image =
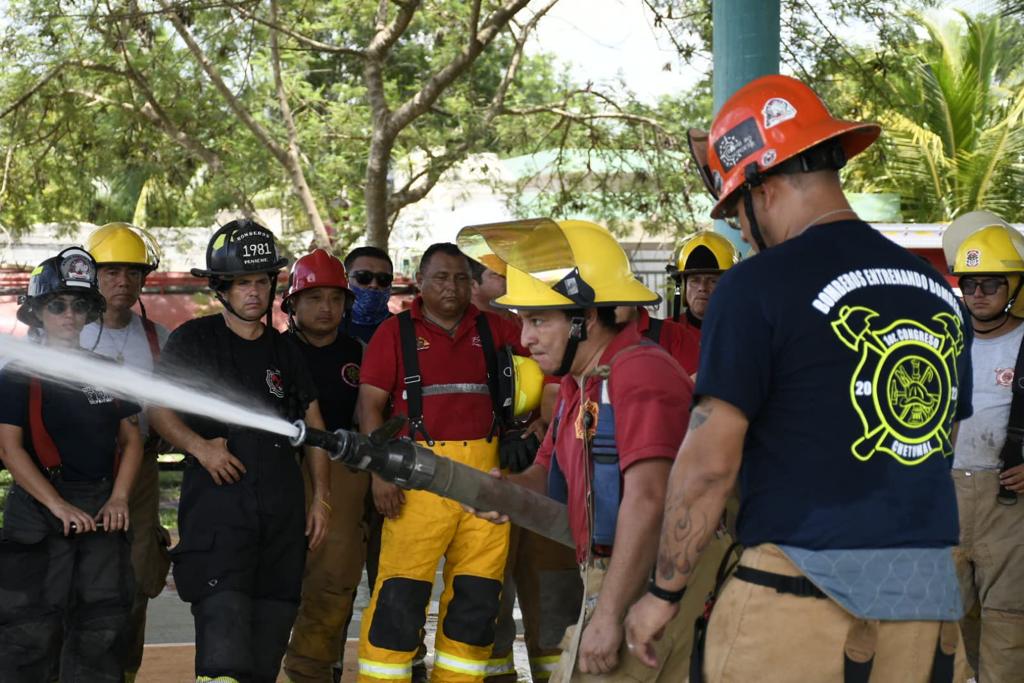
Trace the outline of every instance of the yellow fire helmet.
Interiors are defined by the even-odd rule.
[[[676,267],[672,273],[673,276],[692,274],[713,274],[723,272],[739,262],[739,252],[728,238],[711,230],[701,230],[687,237],[682,241],[679,251]]]
[[[487,265],[496,257],[506,264],[507,292],[493,302],[495,306],[511,309],[564,309],[632,305],[652,305],[660,302],[661,297],[638,281],[633,273],[626,253],[607,229],[590,222],[577,220],[555,221],[549,217],[466,227],[461,230],[457,239],[460,249],[470,257]]]
[[[544,374],[537,362],[530,358],[509,353],[512,373],[512,396],[511,415],[515,417],[523,416],[531,412],[540,406],[544,382]]]
[[[950,272],[961,277],[972,275],[1003,274],[1007,276],[1010,293],[1008,312],[1017,317],[1024,317],[1024,297],[1020,297],[1021,278],[1024,273],[1024,236],[1000,217],[987,211],[974,211],[957,218],[947,228],[943,235],[943,249]]]
[[[158,268],[160,251],[155,238],[147,232],[128,223],[115,222],[103,225],[95,230],[87,237],[85,246],[95,260],[98,266],[109,265],[127,265],[141,267],[146,274]]]

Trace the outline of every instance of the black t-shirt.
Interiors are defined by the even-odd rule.
[[[60,455],[63,478],[69,481],[95,481],[112,478],[120,420],[140,412],[139,405],[112,397],[100,388],[84,385],[67,386],[41,379],[41,421]],[[22,428],[24,448],[35,458],[29,418],[29,378],[12,365],[7,365],[0,373],[0,422]],[[88,354],[94,358],[103,358],[94,354]]]
[[[257,405],[290,420],[303,418],[306,407],[317,398],[316,390],[300,352],[289,338],[270,327],[256,340],[246,340],[231,332],[220,313],[186,322],[171,333],[162,351],[156,372],[204,391],[212,392],[243,405]],[[188,426],[205,439],[229,438],[229,426],[209,417],[183,414],[183,418]]]
[[[362,346],[356,339],[340,333],[332,344],[319,347],[304,342],[299,335],[293,333],[289,335],[301,352],[317,389],[319,407],[328,430],[343,429],[351,429],[354,421],[354,414],[359,384],[359,368],[362,358]]]
[[[937,271],[858,220],[812,227],[803,234],[735,266],[722,276],[705,317],[696,394],[718,398],[739,408],[750,421],[740,475],[742,506],[738,522],[740,542],[747,546],[769,542],[811,549],[844,549],[953,546],[958,542],[957,506],[950,471],[952,450],[949,439],[952,422],[971,416],[970,328],[960,303]]]

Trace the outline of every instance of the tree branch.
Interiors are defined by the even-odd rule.
[[[281,71],[278,31],[272,28],[270,32],[270,47],[273,76],[281,114],[284,121],[288,137],[287,158],[288,162],[285,166],[292,178],[293,187],[306,213],[318,245],[325,248],[330,248],[331,242],[303,172],[298,141],[298,133],[286,93]],[[270,0],[271,21],[277,24],[277,0]]]
[[[230,108],[241,121],[282,165],[287,165],[287,151],[281,147],[257,121],[228,87],[220,75],[216,67],[210,60],[178,15],[170,6],[167,0],[156,0],[165,11],[165,15],[171,22],[193,56],[198,62],[213,84]]]
[[[439,157],[431,157],[424,169],[410,177],[408,181],[388,198],[387,211],[389,215],[394,215],[404,207],[420,200],[430,192],[444,173],[464,157],[466,153],[479,138],[479,134],[465,136],[459,145]],[[539,22],[559,0],[550,0],[547,4],[535,13],[514,38],[516,45],[504,75],[480,123],[476,128],[480,132],[487,130],[495,117],[504,111],[504,102],[511,84],[515,79],[529,35],[536,27]],[[414,187],[417,181],[425,177],[426,181],[418,186]]]
[[[57,65],[45,74],[24,93],[0,113],[0,119],[2,119],[12,112],[19,108],[41,89],[61,71],[66,66],[62,63]]]
[[[180,129],[170,120],[153,108],[148,102],[141,107],[125,102],[112,99],[95,92],[79,89],[65,89],[65,93],[88,99],[90,104],[103,104],[116,107],[144,119],[160,130],[175,143],[204,162],[214,171],[220,168],[222,162],[218,154],[203,145],[197,140]]]
[[[506,0],[502,6],[491,14],[471,41],[453,60],[427,80],[420,90],[408,99],[393,112],[389,120],[390,134],[395,135],[430,108],[444,90],[470,67],[481,53],[494,39],[500,30],[506,26],[512,17],[528,4],[530,0]]]
[[[559,0],[550,0],[547,4],[535,13],[520,31],[518,36],[514,36],[516,45],[502,80],[485,115],[485,120],[488,125],[503,108],[508,89],[516,77],[522,58],[528,38],[541,19],[557,4]]]
[[[387,13],[388,0],[381,0],[375,21],[375,28],[376,32],[366,49],[365,56],[372,59],[383,59],[407,28],[420,5],[422,0],[410,0],[400,4],[400,9],[394,20],[389,24],[385,24]]]
[[[473,0],[470,17],[469,28],[470,41],[475,41],[478,34],[479,21],[481,6],[481,0]]]
[[[362,50],[333,45],[316,40],[287,27],[275,21],[264,19],[241,6],[236,5],[232,8],[245,18],[285,35],[314,50],[321,52],[341,54],[362,58],[366,55]]]

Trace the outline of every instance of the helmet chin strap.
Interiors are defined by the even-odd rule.
[[[751,234],[758,248],[758,252],[764,252],[769,248],[764,238],[764,236],[755,214],[753,203],[751,188],[749,184],[744,184],[742,188],[743,198],[743,209],[746,213]]]
[[[561,377],[566,375],[570,372],[578,350],[579,343],[585,341],[587,337],[586,324],[586,319],[582,316],[576,316],[571,319],[571,324],[570,331],[567,343],[560,366],[553,374],[554,376]]]
[[[250,323],[258,322],[262,318],[266,318],[265,323],[268,327],[272,327],[272,314],[274,301],[276,297],[277,287],[277,271],[269,273],[271,280],[271,289],[267,307],[264,312],[252,318],[248,318],[240,314],[226,299],[223,295],[220,286],[222,281],[218,278],[210,278],[210,286],[215,291],[215,296],[225,309],[233,315],[243,321]]]
[[[991,323],[1003,317],[1002,323],[992,328],[981,330],[974,326],[974,332],[985,333],[992,332],[999,329],[1008,322],[1010,315],[1010,311],[1020,293],[1021,289],[1024,284],[1024,275],[1018,278],[1017,286],[1011,296],[1010,296],[1006,305],[999,313],[983,318],[978,316],[971,312],[971,317],[976,321],[982,323]]]

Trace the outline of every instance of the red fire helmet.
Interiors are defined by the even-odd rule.
[[[319,248],[296,260],[290,272],[287,291],[281,305],[282,310],[287,313],[291,312],[290,300],[301,291],[319,287],[328,287],[339,288],[351,295],[345,270],[341,261],[335,256],[323,249]]]

